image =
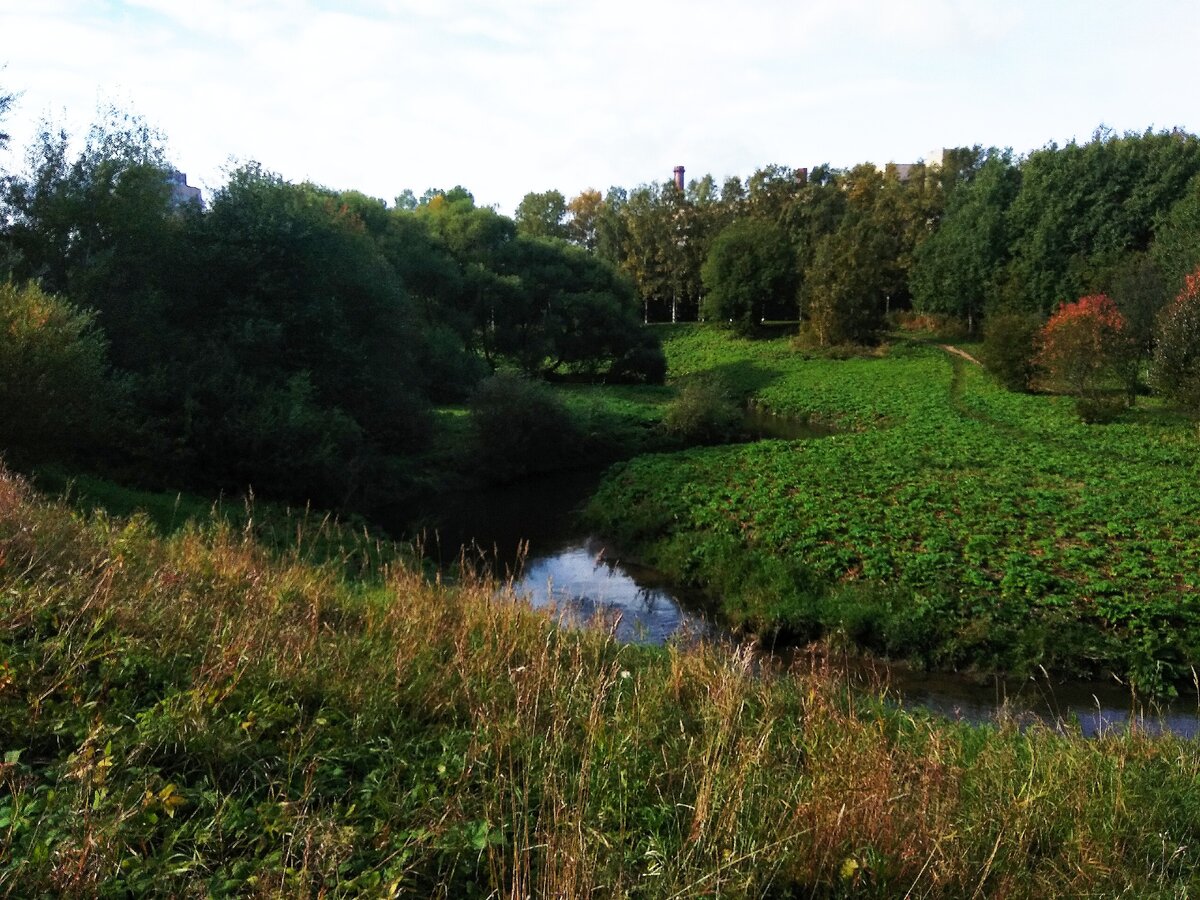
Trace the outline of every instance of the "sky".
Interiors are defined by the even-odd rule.
[[[680,164],[690,177],[746,175],[770,163],[794,167],[918,161],[946,147],[981,144],[1026,153],[1051,142],[1087,141],[1101,124],[1119,132],[1169,128],[1200,129],[1200,94],[1194,49],[1200,46],[1200,4],[1194,0],[790,0],[502,0],[124,0],[0,0],[0,92],[20,95],[0,128],[13,136],[0,167],[20,172],[30,141],[44,121],[81,137],[105,105],[135,113],[166,135],[169,159],[209,196],[237,166],[254,161],[288,179],[359,191],[390,201],[405,189],[468,187],[478,202],[511,214],[526,192],[557,189],[569,198],[584,189],[665,181]]]

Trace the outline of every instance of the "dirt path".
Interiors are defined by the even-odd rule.
[[[958,356],[968,361],[977,366],[982,367],[982,364],[973,356],[960,348],[947,344],[940,344],[940,348],[947,352]]]

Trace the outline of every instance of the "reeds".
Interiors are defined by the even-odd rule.
[[[757,664],[749,650],[702,643],[655,649],[618,644],[611,629],[567,630],[481,577],[450,585],[428,580],[392,555],[366,579],[351,579],[337,558],[314,564],[304,551],[266,551],[247,529],[216,523],[161,539],[144,520],[82,519],[0,473],[0,883],[4,896],[174,895],[495,897],[1182,896],[1194,888],[1200,855],[1200,756],[1192,742],[1131,731],[1091,740],[1011,723],[973,728],[894,708],[824,665],[781,671]]]

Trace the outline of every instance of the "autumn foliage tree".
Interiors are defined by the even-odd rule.
[[[1191,274],[1185,277],[1184,288],[1169,305],[1162,310],[1157,321],[1157,337],[1150,379],[1159,392],[1195,412],[1200,412],[1200,266]]]
[[[1103,293],[1083,297],[1072,303],[1063,303],[1042,329],[1038,341],[1037,365],[1052,379],[1062,384],[1079,399],[1079,409],[1085,419],[1090,418],[1089,412],[1099,401],[1099,390],[1105,379],[1118,373],[1130,349],[1127,322],[1112,299]]]

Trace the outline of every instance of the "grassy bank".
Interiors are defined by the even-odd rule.
[[[267,551],[221,523],[160,538],[144,519],[83,518],[3,474],[0,486],[0,892],[6,895],[497,896],[927,896],[1174,895],[1190,886],[1200,868],[1200,756],[1192,742],[1114,733],[1095,741],[1009,725],[991,729],[944,724],[867,699],[851,700],[842,681],[826,671],[757,674],[747,654],[714,647],[648,649],[617,645],[603,632],[566,632],[485,584],[438,586],[397,565],[351,581],[340,567]]]
[[[1194,425],[1158,407],[1138,408],[1107,427],[1080,424],[1068,399],[1006,393],[971,363],[931,346],[900,342],[875,358],[806,359],[785,341],[751,342],[696,328],[674,330],[665,345],[677,378],[715,372],[774,411],[840,424],[845,433],[804,443],[768,442],[642,457],[614,470],[590,508],[596,526],[660,568],[719,593],[733,623],[803,638],[836,631],[871,649],[943,666],[1024,671],[1040,665],[1066,672],[1116,671],[1148,690],[1166,691],[1200,660],[1200,499]]]

